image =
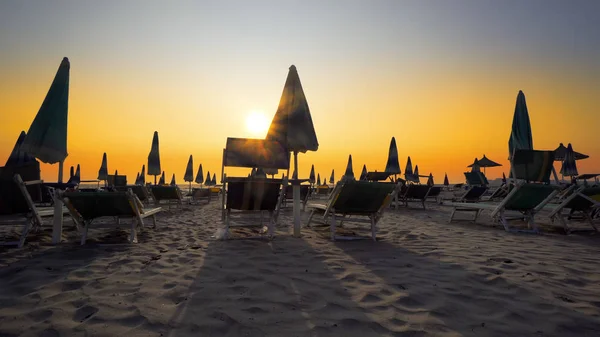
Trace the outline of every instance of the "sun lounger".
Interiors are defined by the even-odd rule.
[[[193,188],[191,194],[190,203],[194,203],[200,201],[204,199],[210,204],[212,193],[211,189],[207,188]]]
[[[600,196],[600,188],[596,187],[588,187],[582,186],[568,196],[558,205],[547,204],[544,209],[552,210],[549,215],[553,221],[560,221],[567,233],[572,232],[567,221],[573,219],[579,215],[588,222],[595,231],[599,231],[594,222],[593,215],[596,210],[600,208],[600,202],[594,199],[594,197]],[[568,210],[568,215],[563,212]]]
[[[468,185],[473,186],[485,186],[489,185],[489,183],[487,179],[483,173],[478,171],[473,171],[471,172],[464,172],[465,177]]]
[[[129,185],[125,186],[115,186],[116,191],[125,192],[127,192],[127,190],[131,189],[132,191],[138,198],[142,203],[146,205],[149,204],[151,198],[150,193],[147,187],[143,185]]]
[[[267,237],[273,237],[277,219],[277,213],[284,198],[285,188],[282,188],[282,184],[287,184],[286,180],[277,179],[255,178],[233,178],[226,178],[227,189],[226,196],[226,201],[224,205],[225,238],[229,238],[229,231],[231,227],[238,227],[262,225],[262,216],[264,212],[268,213]],[[239,211],[238,214],[257,213],[261,215],[261,220],[259,224],[232,224],[232,211]]]
[[[310,197],[310,185],[300,185],[300,198],[302,205],[302,211],[304,211],[309,197]],[[285,196],[283,200],[283,205],[287,207],[287,200],[293,200],[293,186],[288,184],[285,188]]]
[[[476,212],[474,222],[482,210],[490,210],[493,219],[500,222],[507,231],[513,231],[509,226],[509,218],[506,214],[507,211],[512,211],[520,213],[519,219],[524,219],[532,231],[539,232],[534,221],[534,217],[559,191],[557,186],[549,185],[549,178],[551,173],[554,156],[553,151],[515,150],[511,164],[511,168],[513,175],[518,181],[505,198],[499,204],[483,203],[452,203],[454,209],[449,220],[452,221],[456,212],[465,211]]]
[[[358,219],[352,218],[352,222],[370,223],[372,241],[376,241],[376,225],[383,215],[384,211],[395,196],[399,188],[394,184],[362,181],[348,181],[337,185],[326,204],[308,204],[312,209],[306,226],[309,227],[313,218],[317,213],[322,214],[322,219],[325,223],[329,222],[330,226],[332,240],[341,239],[357,239],[357,237],[346,237],[336,235],[336,217],[341,216],[342,220],[346,219],[351,216],[367,217],[367,219]]]
[[[426,199],[435,199],[436,202],[438,202],[438,198],[439,198],[442,191],[442,187],[434,186],[432,186],[429,191]]]
[[[132,218],[130,240],[131,243],[137,243],[137,227],[144,228],[143,218],[152,217],[154,227],[156,227],[156,214],[162,210],[162,207],[150,208],[143,208],[143,205],[130,188],[127,192],[68,192],[62,193],[62,197],[69,211],[82,235],[81,240],[81,245],[85,244],[88,230],[93,221],[102,217],[113,217],[117,219],[117,226],[120,218]]]
[[[426,185],[421,185],[411,184],[406,186],[404,193],[399,196],[399,201],[407,207],[409,202],[420,202],[423,208],[426,209],[425,202],[429,195],[431,187]],[[437,193],[439,194],[439,190]]]
[[[160,205],[161,201],[166,201],[168,207],[170,208],[174,204],[180,207],[182,206],[183,196],[179,187],[175,186],[165,185],[151,185],[150,188],[150,192],[156,206]]]

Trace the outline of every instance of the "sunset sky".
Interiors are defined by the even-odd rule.
[[[194,155],[195,169],[202,162],[204,169],[220,175],[222,150],[228,137],[264,137],[267,131],[254,132],[248,128],[247,118],[262,115],[268,125],[277,108],[290,64],[296,65],[306,95],[320,145],[319,151],[299,155],[300,177],[307,177],[312,163],[319,174],[328,176],[333,168],[339,178],[345,167],[348,155],[352,153],[356,175],[366,163],[368,170],[384,170],[390,138],[396,136],[402,171],[409,155],[422,174],[432,173],[440,184],[446,171],[452,182],[463,182],[467,164],[484,154],[505,166],[487,170],[488,178],[496,178],[508,171],[508,143],[517,92],[525,91],[536,149],[552,149],[570,142],[576,151],[588,154],[592,158],[578,162],[580,174],[600,172],[600,1],[527,0],[299,1],[72,1],[0,1],[0,166],[6,160],[21,130],[27,131],[46,94],[63,56],[71,61],[68,137],[68,156],[64,168],[81,163],[83,179],[96,179],[103,152],[107,152],[109,171],[128,175],[129,182],[146,162],[154,131],[159,131],[162,166],[169,178],[174,172],[181,183],[189,155]],[[42,165],[43,179],[56,182],[57,165]],[[235,176],[250,170],[225,169]]]

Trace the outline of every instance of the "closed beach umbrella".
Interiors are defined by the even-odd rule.
[[[477,158],[475,158],[473,163],[467,167],[471,167],[471,172],[480,172],[480,167],[479,162]]]
[[[359,180],[367,180],[367,170],[366,165],[363,165],[363,166]]]
[[[554,151],[555,155],[555,161],[564,161],[567,149],[563,144],[564,143],[560,143],[559,147]],[[589,156],[575,151],[573,151],[573,153],[575,160],[580,160],[589,158]]]
[[[566,151],[560,172],[563,176],[567,176],[571,177],[576,176],[578,175],[578,171],[576,166],[576,162],[574,152],[571,144],[569,143]]]
[[[210,171],[208,171],[207,174],[205,181],[205,185],[210,186],[212,185],[211,178]]]
[[[533,150],[532,132],[524,93],[520,90],[517,97],[513,119],[512,128],[509,140],[509,159],[512,159],[513,151],[517,149]]]
[[[413,174],[412,164],[410,156],[408,156],[407,165],[406,163],[405,172],[405,177],[407,181],[414,181]]]
[[[419,174],[418,165],[415,165],[414,174],[413,173],[414,181],[415,182],[420,183],[420,178]]]
[[[434,182],[432,173],[430,173],[430,174],[427,181],[427,185],[430,186],[434,186]]]
[[[138,171],[136,174],[135,184],[134,182],[135,185],[139,185],[140,174]]]
[[[503,171],[502,176],[502,183],[505,184],[506,184],[507,180],[506,181],[506,177]]]
[[[172,177],[170,184],[172,186],[176,186],[175,174],[173,174]]]
[[[153,137],[152,145],[151,150],[148,156],[148,175],[154,176],[154,182],[156,185],[156,177],[161,174],[161,169],[159,149],[159,140],[158,133],[159,132],[155,131]]]
[[[202,185],[203,181],[204,183],[203,169],[202,164],[200,164],[198,170],[195,181],[198,184]]]
[[[334,169],[332,169],[332,170],[329,181],[330,184],[334,184],[335,182],[335,178]]]
[[[286,147],[286,149],[294,154],[294,172],[298,173],[298,163],[297,156],[299,152],[304,153],[308,151],[317,151],[319,146],[310,111],[299,77],[296,67],[292,65],[289,70],[280,100],[279,105],[268,131],[266,139],[271,140],[275,140]],[[300,236],[300,189],[296,182],[293,190],[294,236]],[[293,179],[298,179],[297,175],[293,175]]]
[[[103,155],[101,166],[98,173],[98,180],[102,180],[106,181],[108,179],[108,175],[107,156],[105,152]]]
[[[140,175],[139,182],[138,184],[140,185],[144,185],[146,184],[145,179],[145,164],[143,164]]]
[[[6,162],[5,166],[15,166],[20,165],[31,162],[36,160],[35,158],[22,150],[22,145],[26,137],[26,132],[22,130],[17,140],[13,149]]]
[[[70,65],[69,60],[65,57],[62,61],[48,92],[40,108],[29,129],[22,145],[21,150],[37,158],[43,162],[51,164],[59,163],[58,183],[62,182],[62,176],[63,162],[68,155],[67,148],[67,130]]]
[[[449,181],[447,175],[447,173],[445,173],[444,182],[444,186],[449,186]]]
[[[309,176],[309,182],[310,184],[314,184],[316,180],[315,177],[315,173],[314,164],[313,166],[312,164],[311,169]]]
[[[69,180],[70,180],[74,177],[75,173],[75,169],[73,165],[72,167],[71,165],[69,174]]]
[[[166,181],[165,176],[165,172],[163,171],[160,179],[158,183],[160,185],[164,185],[166,184],[165,179]]]
[[[319,186],[321,185],[321,181],[320,174],[317,174],[317,185]]]
[[[80,164],[77,164],[77,165],[74,176],[78,179],[80,180],[81,176]]]
[[[214,173],[212,179],[211,184],[212,186],[216,186],[217,185],[216,174],[217,173]],[[263,172],[263,176],[266,177],[266,174],[265,176]]]
[[[259,167],[260,168],[257,168],[255,175],[255,177],[260,178],[266,178],[266,174],[263,169]],[[214,177],[213,178],[215,186],[216,184],[216,173]]]
[[[189,191],[191,194],[191,185],[194,179],[193,178],[193,159],[192,155],[190,155],[186,169],[184,176],[184,180],[185,182],[189,182]]]
[[[394,175],[394,180],[396,179],[396,175],[401,173],[400,167],[396,142],[395,137],[392,137],[390,144],[387,163],[386,165],[385,172],[389,173]]]
[[[353,180],[355,179],[353,171],[352,157],[353,156],[349,155],[347,166],[343,177],[341,178],[344,180]]]

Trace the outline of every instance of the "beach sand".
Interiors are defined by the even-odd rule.
[[[291,237],[291,208],[281,214],[276,238],[271,241],[235,239],[245,233],[234,232],[234,239],[222,242],[211,238],[222,225],[217,201],[206,205],[190,205],[158,215],[158,229],[147,229],[139,236],[139,244],[127,244],[127,232],[106,229],[90,230],[88,243],[81,247],[68,219],[65,224],[65,244],[51,246],[49,229],[29,237],[24,249],[6,248],[0,249],[0,336],[397,336],[600,336],[600,235],[551,233],[540,235],[506,233],[489,221],[489,214],[484,214],[480,224],[465,222],[448,223],[450,208],[434,205],[425,211],[417,208],[390,210],[379,224],[378,241],[330,242],[327,229],[303,229],[301,239]]]

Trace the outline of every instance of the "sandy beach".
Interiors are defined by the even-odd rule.
[[[91,230],[86,246],[78,246],[76,233],[67,220],[64,237],[67,242],[57,246],[50,245],[50,229],[30,238],[23,249],[5,248],[0,253],[0,336],[322,336],[599,336],[600,329],[600,237],[584,234],[566,236],[562,234],[529,235],[508,233],[492,225],[485,214],[478,225],[466,222],[447,223],[450,208],[431,204],[429,209],[404,208],[387,212],[379,227],[378,241],[330,242],[327,229],[303,229],[301,240],[291,236],[291,208],[282,214],[276,238],[272,241],[235,239],[245,235],[235,230],[232,240],[222,241],[211,238],[222,224],[217,201],[206,205],[189,205],[159,215],[159,229],[147,229],[140,235],[138,244],[126,244],[127,232],[108,229]]]

